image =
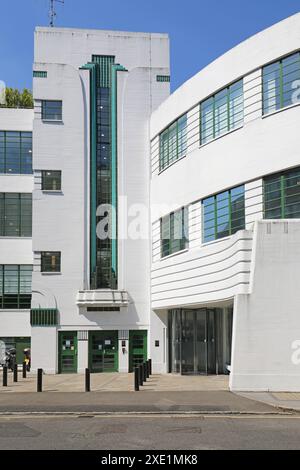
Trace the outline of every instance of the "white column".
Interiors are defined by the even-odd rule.
[[[199,105],[197,105],[187,113],[187,153],[189,153],[193,151],[194,150],[199,148],[200,136],[200,125],[199,127],[200,120],[199,122],[200,116]]]
[[[245,123],[261,118],[262,114],[262,69],[260,69],[244,77],[244,121]]]
[[[245,184],[245,215],[246,229],[251,230],[255,221],[263,219],[263,180],[259,179],[249,183]]]
[[[43,369],[45,373],[51,374],[55,374],[57,371],[57,366],[58,362],[57,355],[57,332],[56,327],[31,327],[31,366],[33,371],[35,371],[39,368]]]
[[[83,373],[88,366],[88,331],[78,331],[78,335],[77,338],[78,342],[77,347],[77,369],[79,373]]]
[[[118,352],[119,364],[119,372],[122,373],[128,373],[129,371],[129,331],[127,330],[120,330],[119,333],[119,340],[118,338],[119,344]]]

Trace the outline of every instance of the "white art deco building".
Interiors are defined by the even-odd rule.
[[[82,372],[87,366],[94,372],[131,371],[136,364],[150,356],[156,373],[207,374],[230,374],[230,389],[235,390],[300,390],[300,23],[299,13],[245,41],[209,65],[170,95],[169,44],[168,35],[158,34],[51,28],[36,28],[33,79],[34,110],[0,108],[0,339],[5,347],[15,344],[21,361],[23,345],[31,345],[33,368],[41,367],[48,373]],[[128,226],[134,222],[138,207],[142,208],[147,236],[128,236]],[[106,240],[98,235],[102,223],[110,235]],[[107,225],[104,207],[113,207]]]

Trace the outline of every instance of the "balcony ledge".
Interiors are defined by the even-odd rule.
[[[79,307],[89,307],[93,306],[98,307],[115,307],[113,306],[122,307],[126,307],[128,304],[128,295],[127,291],[120,290],[100,289],[102,290],[78,291],[76,302]]]

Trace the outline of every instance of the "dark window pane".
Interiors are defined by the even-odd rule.
[[[41,271],[44,272],[60,272],[61,270],[61,253],[59,252],[42,252],[41,255]]]
[[[61,189],[61,171],[42,171],[42,190],[56,191],[60,191]]]
[[[160,170],[162,170],[180,158],[186,155],[187,147],[187,115],[184,115],[177,120],[173,123],[164,131],[160,134],[159,139],[159,166]]]
[[[172,213],[165,217],[161,219],[161,256],[165,257],[180,251],[186,248],[188,240],[188,221],[187,210],[185,207],[174,213]]]
[[[42,119],[47,120],[62,120],[62,101],[47,100],[43,100],[42,103]]]
[[[212,197],[206,199],[202,201],[202,208],[203,218],[202,222],[203,228],[203,241],[207,242],[222,238],[233,234],[245,228],[245,204],[244,185],[224,192]]]

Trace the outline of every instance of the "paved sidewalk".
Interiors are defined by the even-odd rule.
[[[228,376],[184,376],[178,375],[166,374],[164,375],[152,375],[147,381],[141,389],[141,391],[197,391],[220,390],[228,390]],[[91,390],[97,392],[134,391],[134,379],[133,374],[111,373],[100,373],[98,374],[91,374]],[[83,392],[85,385],[85,378],[83,374],[65,374],[51,375],[43,374],[43,390],[50,392]],[[0,395],[3,394],[18,392],[36,392],[36,374],[28,374],[27,379],[22,379],[22,374],[19,372],[19,379],[17,383],[13,383],[13,378],[11,373],[9,374],[8,387],[2,387],[2,371],[0,374]]]
[[[4,412],[76,412],[103,412],[107,413],[118,412],[161,412],[240,413],[279,413],[281,408],[300,410],[300,394],[276,393],[231,393],[228,388],[228,376],[183,376],[175,374],[152,375],[141,388],[139,392],[134,392],[133,381],[133,374],[111,373],[91,374],[91,393],[84,393],[85,378],[84,374],[77,374],[43,375],[43,393],[36,393],[37,379],[36,374],[30,373],[26,379],[21,378],[23,373],[19,373],[18,382],[14,384],[12,373],[8,376],[8,387],[2,387],[2,370],[0,376],[0,414]]]
[[[280,408],[290,410],[294,410],[300,413],[300,393],[294,392],[239,392],[238,395],[245,398],[254,400],[258,402],[270,405],[276,408]]]
[[[91,413],[163,413],[174,414],[178,413],[227,414],[237,413],[250,414],[279,414],[280,412],[271,406],[236,395],[228,391],[166,392],[149,391],[145,392],[117,392],[63,393],[59,392],[55,393],[48,392],[38,393],[0,393],[0,416],[6,413],[62,413]]]

